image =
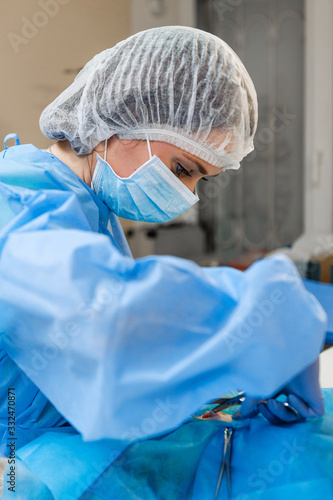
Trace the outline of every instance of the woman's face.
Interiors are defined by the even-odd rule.
[[[217,176],[223,169],[216,167],[177,147],[164,142],[156,141],[150,141],[151,150],[152,156],[156,155],[193,193],[196,183],[201,179],[210,176]],[[116,174],[123,178],[129,177],[132,173],[149,160],[149,154],[147,140],[120,140],[117,136],[113,136],[108,140],[106,160],[112,167]],[[104,157],[104,143],[100,143],[94,150],[102,157]]]

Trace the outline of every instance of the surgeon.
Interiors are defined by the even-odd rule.
[[[265,416],[270,420],[294,421],[295,413],[303,418],[323,415],[324,407],[318,380],[318,355],[322,347],[327,319],[318,302],[304,288],[294,265],[286,257],[278,256],[259,261],[244,273],[230,268],[201,268],[192,262],[175,257],[157,256],[133,259],[117,217],[159,223],[170,221],[198,202],[197,184],[228,169],[238,169],[242,158],[252,151],[257,122],[257,99],[253,83],[239,58],[224,41],[208,33],[192,28],[172,26],[142,31],[95,56],[80,72],[73,83],[44,110],[39,121],[42,133],[55,142],[46,150],[18,143],[0,153],[0,320],[1,346],[0,373],[2,382],[1,443],[5,445],[9,431],[6,425],[8,387],[16,393],[16,431],[21,447],[49,429],[74,429],[86,441],[152,437],[176,428],[205,403],[235,389],[247,392],[241,419],[256,414],[265,399]],[[293,408],[292,412],[275,398],[277,392],[284,392]]]

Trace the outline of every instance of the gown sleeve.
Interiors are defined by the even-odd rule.
[[[21,209],[2,231],[0,241],[0,330],[7,353],[69,422],[78,430],[87,441],[105,438],[134,439],[152,436],[175,428],[205,403],[235,389],[244,390],[253,397],[269,397],[295,375],[317,358],[325,334],[326,316],[318,302],[305,289],[293,264],[283,255],[259,261],[244,273],[230,268],[201,268],[192,262],[175,257],[153,256],[135,260],[122,254],[107,235],[91,232],[74,194],[49,190],[30,196],[21,193]]]

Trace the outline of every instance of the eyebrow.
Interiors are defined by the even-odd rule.
[[[199,163],[197,161],[193,160],[192,159],[188,157],[186,153],[184,153],[184,156],[197,167],[200,173],[205,176],[216,177],[217,177],[220,173],[214,175],[210,175],[208,171]]]

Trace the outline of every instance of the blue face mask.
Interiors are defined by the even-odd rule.
[[[98,155],[92,182],[92,187],[97,195],[116,215],[127,219],[140,221],[160,223],[169,221],[177,217],[193,205],[199,200],[198,196],[190,191],[171,171],[157,156],[151,156],[149,141],[147,141],[150,159],[140,167],[128,178],[120,178],[106,161],[106,146],[104,160]]]

